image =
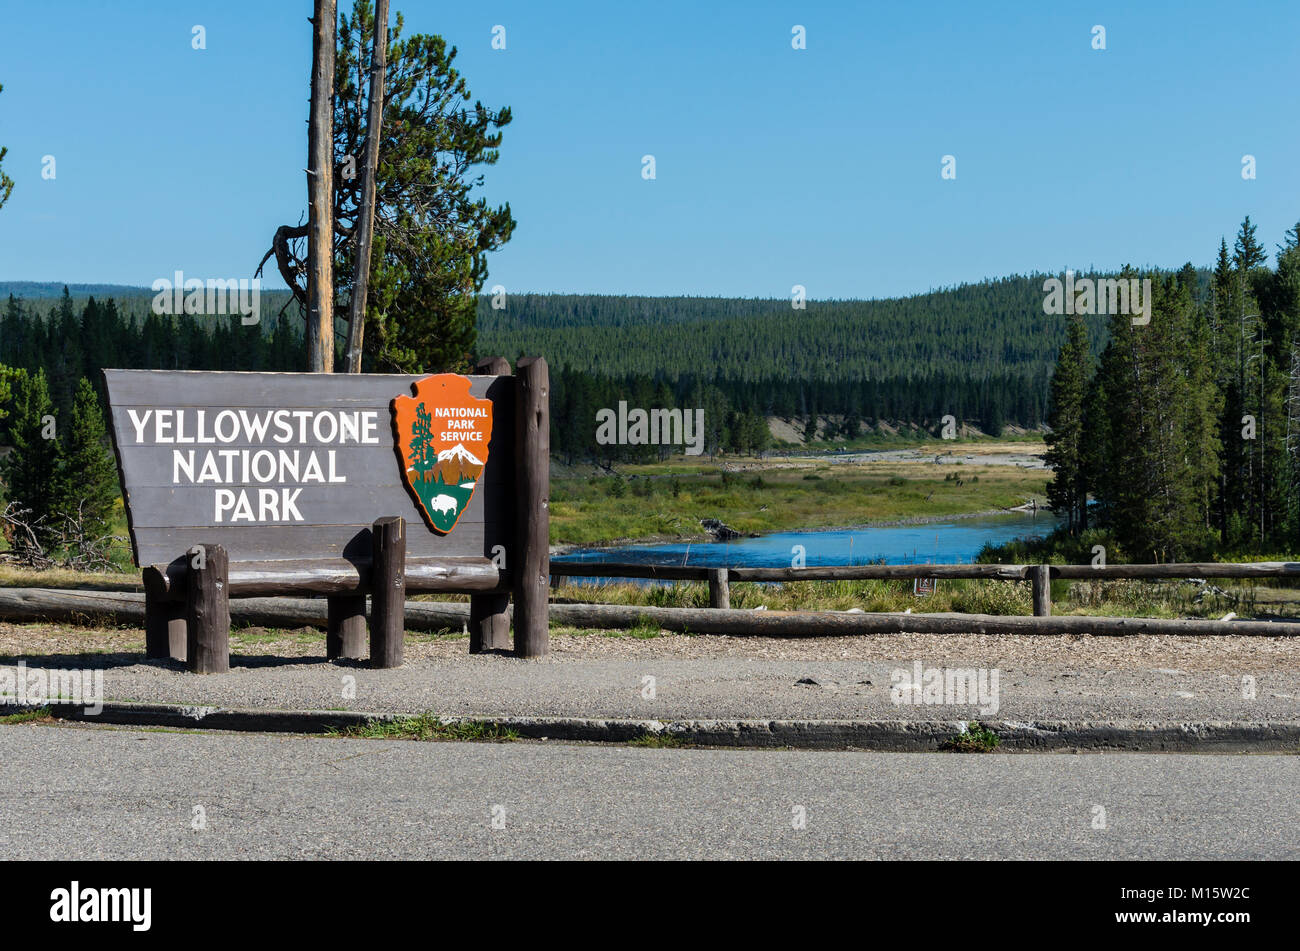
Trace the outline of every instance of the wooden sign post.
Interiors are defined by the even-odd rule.
[[[366,596],[371,595],[371,665],[401,665],[404,596],[408,592],[454,592],[471,594],[471,651],[507,649],[509,596],[515,595],[515,651],[529,657],[546,654],[549,559],[549,382],[545,360],[524,359],[515,377],[503,359],[480,363],[478,375],[435,374],[430,376],[104,370],[134,558],[145,576],[147,655],[185,660],[197,673],[228,669],[228,597],[283,594],[324,596],[329,599],[327,653],[331,659],[359,658],[363,653]]]

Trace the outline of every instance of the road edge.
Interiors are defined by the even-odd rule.
[[[442,724],[485,724],[523,739],[625,744],[634,740],[659,739],[666,745],[749,748],[844,749],[916,752],[941,750],[968,730],[969,721],[702,719],[639,719],[505,716],[439,716]],[[1008,720],[984,719],[979,722],[999,738],[998,750],[1016,751],[1105,750],[1143,752],[1300,752],[1300,722],[1169,721]],[[100,712],[92,714],[78,704],[49,704],[52,716],[69,721],[143,727],[273,733],[329,734],[419,715],[346,711],[247,709],[209,706],[107,701]]]

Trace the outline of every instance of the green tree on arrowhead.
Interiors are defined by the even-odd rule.
[[[101,406],[93,385],[83,376],[77,386],[69,423],[62,435],[63,444],[54,493],[54,510],[59,515],[75,516],[80,506],[83,531],[89,537],[100,537],[108,532],[115,504],[120,495],[117,469],[109,451]]]
[[[413,423],[410,444],[410,463],[421,478],[425,478],[428,471],[433,468],[436,461],[436,454],[434,450],[432,428],[432,418],[423,401],[416,408],[416,419]]]

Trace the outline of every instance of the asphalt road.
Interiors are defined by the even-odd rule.
[[[0,857],[9,859],[542,858],[1233,859],[1300,858],[1300,756],[1136,754],[935,754],[665,749],[532,743],[480,744],[164,732],[27,724],[0,726]]]

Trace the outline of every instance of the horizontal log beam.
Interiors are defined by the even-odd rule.
[[[799,568],[767,567],[727,568],[730,581],[772,582],[926,578],[965,579],[1025,580],[1033,566],[990,564],[908,564],[898,565],[810,566]],[[1222,578],[1300,578],[1300,562],[1261,562],[1257,563],[1197,563],[1089,565],[1050,565],[1051,578],[1074,579],[1175,579],[1215,577]],[[607,563],[567,563],[552,561],[550,571],[553,576],[707,581],[712,570],[704,566],[661,566]]]
[[[1028,568],[1021,565],[963,564],[956,565],[942,564],[922,565],[905,565],[813,566],[802,568],[778,568],[764,567],[727,569],[731,581],[775,581],[901,579],[909,580],[917,578],[1024,580]]]
[[[598,564],[558,563],[552,559],[549,568],[550,575],[561,577],[596,577],[671,580],[707,580],[710,569],[702,566],[666,566],[604,563]]]
[[[934,565],[887,565],[811,566],[800,568],[758,567],[727,568],[729,581],[817,581],[883,579],[911,579],[921,577],[960,578],[990,578],[1004,580],[1023,580],[1027,568],[1020,565],[967,564],[955,565],[938,564]],[[562,563],[551,561],[550,572],[553,576],[707,581],[715,569],[703,566],[662,566],[606,563],[600,564]]]
[[[1071,565],[1050,566],[1052,577],[1075,580],[1096,579],[1159,579],[1220,578],[1300,578],[1300,562],[1258,562],[1254,563],[1187,563],[1108,565],[1103,566]]]
[[[370,586],[370,563],[335,559],[304,561],[232,562],[230,569],[231,597],[256,597],[290,593],[333,596],[367,594]],[[509,591],[511,576],[488,559],[461,557],[422,561],[414,558],[406,566],[406,589],[413,593],[487,593]],[[150,565],[141,570],[146,591],[161,600],[183,599],[188,568],[187,562],[177,561],[167,565]]]

